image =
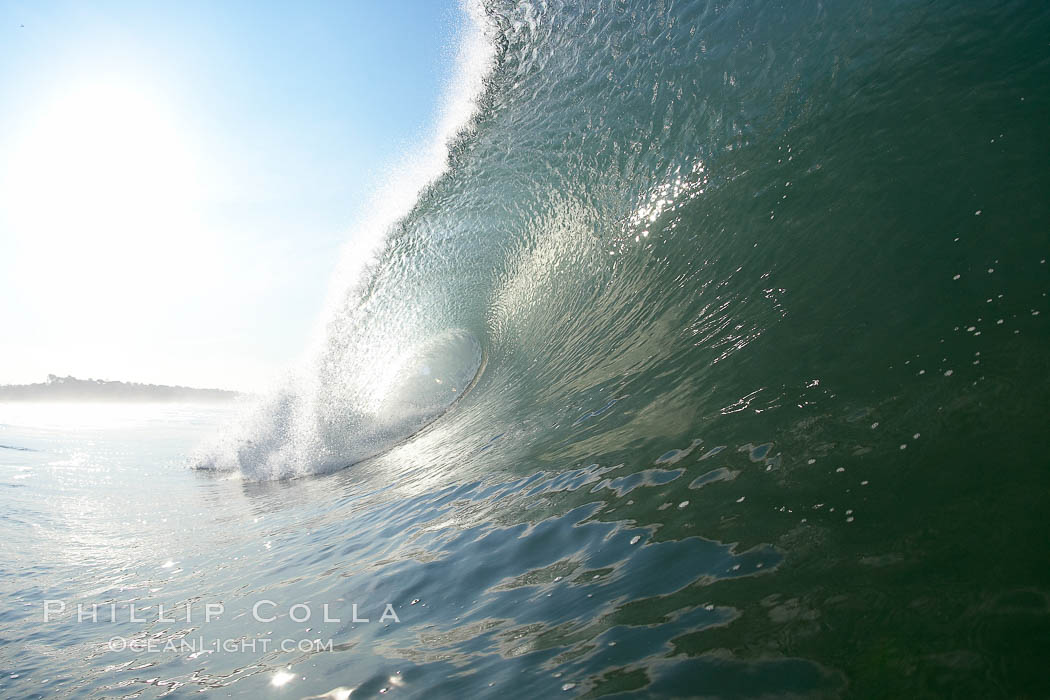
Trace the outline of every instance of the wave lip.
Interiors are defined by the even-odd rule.
[[[466,20],[458,33],[454,74],[445,91],[440,114],[426,146],[409,152],[374,195],[354,227],[330,286],[323,314],[304,360],[283,384],[266,395],[190,461],[193,469],[235,472],[250,480],[283,479],[338,470],[389,449],[437,419],[472,386],[483,366],[482,344],[465,330],[443,330],[457,325],[437,318],[416,324],[411,318],[377,317],[369,304],[370,288],[381,269],[392,231],[416,207],[423,192],[448,171],[452,144],[470,131],[495,60],[494,26],[481,3],[464,0],[460,6]]]

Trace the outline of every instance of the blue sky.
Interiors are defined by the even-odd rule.
[[[304,350],[320,311],[341,246],[353,237],[353,224],[388,171],[429,137],[454,68],[457,31],[465,20],[457,4],[436,2],[344,2],[322,3],[204,2],[3,2],[0,11],[0,383],[39,381],[48,373],[153,382],[260,389]]]

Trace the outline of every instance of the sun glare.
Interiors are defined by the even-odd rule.
[[[23,285],[42,312],[73,311],[87,307],[138,311],[161,286],[172,281],[177,268],[194,257],[188,244],[195,237],[195,203],[201,196],[199,165],[175,114],[161,94],[128,81],[108,79],[77,83],[53,93],[36,107],[28,107],[22,128],[15,133],[9,159],[0,173],[0,204],[25,277]]]
[[[128,210],[127,204],[149,206],[163,202],[173,189],[180,190],[192,183],[192,165],[173,120],[159,99],[132,87],[112,82],[100,82],[74,87],[47,106],[22,143],[16,158],[15,185],[27,199],[25,204],[37,206],[60,202],[87,215],[111,215],[114,209]]]
[[[108,81],[77,85],[50,101],[17,142],[6,183],[19,226],[47,237],[75,237],[89,231],[110,236],[145,217],[154,217],[173,204],[191,197],[195,186],[194,165],[172,116],[158,98],[128,85]]]

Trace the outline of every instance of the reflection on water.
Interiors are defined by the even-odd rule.
[[[2,452],[2,497],[7,543],[2,580],[6,608],[2,620],[5,689],[18,696],[44,686],[54,694],[164,694],[225,687],[250,696],[287,688],[297,697],[365,697],[393,692],[422,696],[496,692],[527,697],[560,693],[601,695],[635,690],[657,696],[695,695],[698,682],[728,696],[839,694],[849,682],[825,644],[831,626],[859,624],[882,635],[909,617],[944,608],[933,593],[897,592],[888,582],[935,553],[931,542],[886,539],[884,526],[864,525],[881,507],[867,495],[851,495],[869,481],[833,465],[849,464],[838,447],[786,455],[777,443],[708,446],[701,438],[682,448],[653,448],[648,466],[619,463],[526,473],[512,467],[474,478],[468,461],[457,474],[397,474],[414,444],[336,474],[289,482],[253,482],[186,470],[185,456],[224,410],[137,408],[139,419],[79,431],[5,426],[3,439],[25,449]],[[1003,624],[1045,625],[1050,597],[1040,588],[1004,590],[964,613],[988,636]],[[984,663],[981,650],[959,648],[922,657],[929,667],[970,674]],[[788,485],[800,472],[842,485],[841,498],[809,502]],[[874,652],[872,673],[906,658],[890,637],[854,640]],[[880,598],[902,596],[905,606],[885,624],[875,624],[868,612],[888,610]],[[99,604],[101,622],[77,622],[76,602]],[[66,609],[43,623],[43,600],[65,601]],[[219,603],[224,610],[209,620],[206,605]],[[129,646],[115,650],[108,645],[116,635]],[[497,439],[491,449],[509,450],[512,444]],[[877,588],[864,583],[874,575],[884,578]],[[771,541],[755,541],[753,534],[776,534]],[[873,431],[869,423],[853,420],[859,431]],[[273,648],[282,640],[293,640],[291,649]],[[252,607],[265,600],[260,621]]]
[[[663,494],[687,469],[629,471],[621,464],[475,480],[437,479],[431,487],[408,473],[404,487],[392,478],[398,451],[353,470],[305,481],[256,483],[187,471],[183,460],[207,424],[223,418],[223,409],[133,407],[114,412],[104,428],[75,421],[76,408],[66,408],[45,428],[5,426],[5,438],[27,449],[5,455],[3,484],[22,483],[24,490],[3,492],[10,547],[4,570],[4,636],[23,641],[5,646],[6,687],[23,690],[46,681],[52,693],[170,692],[186,686],[205,688],[236,684],[243,692],[288,686],[305,696],[336,697],[402,688],[451,693],[512,684],[525,667],[538,674],[532,693],[622,683],[639,675],[624,670],[641,663],[654,681],[675,688],[689,672],[672,663],[650,664],[676,635],[727,625],[741,613],[704,592],[712,583],[773,574],[783,557],[770,545],[730,546],[694,533],[667,538],[666,524],[628,514],[644,490]],[[751,677],[759,666],[713,656],[703,669],[726,679]],[[794,661],[801,688],[833,688],[840,682],[830,672]],[[332,639],[332,649],[261,650],[262,639]],[[236,651],[170,646],[222,639],[256,644]],[[76,602],[99,605],[101,623],[77,622]],[[42,625],[43,600],[64,601],[66,608]],[[107,648],[114,635],[159,651]],[[223,615],[206,621],[205,605],[222,603]],[[266,623],[254,619],[253,605],[266,599]],[[388,603],[398,620],[381,618]],[[683,500],[670,516],[692,507]]]

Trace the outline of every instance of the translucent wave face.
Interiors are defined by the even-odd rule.
[[[453,331],[434,338],[409,352],[393,364],[384,391],[380,392],[376,406],[376,417],[383,422],[399,423],[411,415],[428,422],[445,411],[471,384],[482,364],[482,349],[474,337],[464,331]]]

